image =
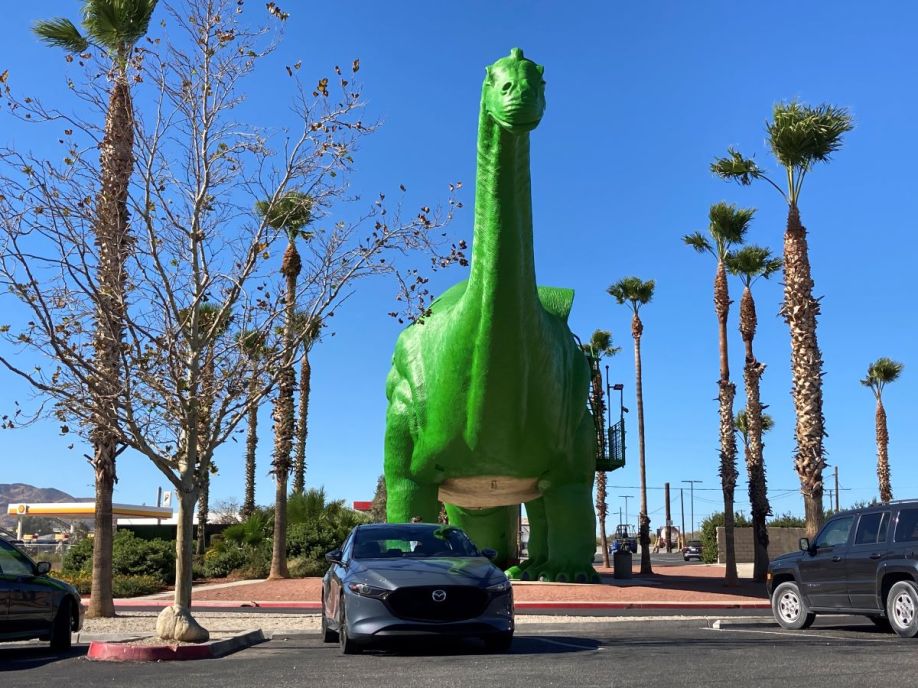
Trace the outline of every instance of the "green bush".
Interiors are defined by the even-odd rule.
[[[117,532],[113,540],[112,568],[115,577],[134,576],[149,576],[157,580],[159,585],[172,585],[175,577],[175,542],[163,540],[145,540],[137,537],[130,531],[122,530]],[[66,574],[90,574],[92,569],[92,540],[84,539],[70,547],[64,558],[62,569]]]
[[[290,575],[297,578],[308,577],[319,577],[323,576],[330,566],[324,559],[320,562],[313,559],[308,559],[304,557],[298,557],[288,561],[288,567]]]
[[[787,513],[777,516],[767,523],[767,527],[805,527],[805,519],[801,517],[792,515],[789,511]]]
[[[224,578],[237,569],[242,568],[247,562],[246,552],[241,548],[232,545],[227,547],[213,548],[209,549],[205,554],[202,568],[204,576],[208,578]]]
[[[113,597],[118,598],[134,597],[152,594],[160,591],[165,587],[156,577],[148,575],[116,575],[113,579]],[[91,591],[91,573],[78,572],[74,573],[62,573],[57,577],[74,585],[81,595],[89,595]]]
[[[712,514],[702,521],[701,526],[702,535],[701,539],[702,543],[702,560],[706,563],[717,563],[717,547],[716,528],[724,526],[724,515],[723,511]],[[734,516],[735,521],[734,527],[747,527],[752,525],[743,512],[736,512]]]

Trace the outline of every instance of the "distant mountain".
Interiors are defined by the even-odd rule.
[[[52,488],[40,488],[25,484],[17,483],[15,484],[0,484],[0,526],[9,527],[15,527],[16,517],[7,515],[7,505],[25,502],[61,502],[86,501],[82,499],[77,499],[62,491]]]

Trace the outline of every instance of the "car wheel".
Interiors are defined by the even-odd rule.
[[[808,628],[814,622],[815,614],[809,611],[796,583],[792,582],[784,582],[777,587],[772,596],[772,604],[773,616],[781,627],[790,630],[796,630]]]
[[[321,630],[323,638],[323,642],[329,643],[339,642],[339,635],[337,632],[333,631],[328,628],[328,621],[325,614],[324,603],[323,600],[323,605],[321,617]],[[323,599],[324,601],[324,594]]]
[[[513,633],[511,632],[502,633],[486,636],[484,639],[485,645],[488,650],[492,652],[506,652],[510,650],[512,643]]]
[[[910,638],[918,635],[918,588],[912,581],[899,581],[893,585],[889,592],[886,603],[887,617],[893,630],[900,636]]]
[[[55,651],[65,651],[71,649],[71,623],[72,619],[71,606],[72,604],[69,598],[65,598],[61,603],[51,629],[50,642],[51,649]]]
[[[684,561],[689,561],[689,557],[684,555],[683,556]]]
[[[359,654],[363,651],[349,636],[346,617],[346,604],[343,595],[340,602],[340,615],[338,635],[339,643],[343,654]]]

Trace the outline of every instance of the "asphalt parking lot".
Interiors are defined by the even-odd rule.
[[[869,621],[854,617],[822,617],[809,631],[784,632],[761,617],[744,620],[733,616],[721,631],[713,629],[711,619],[661,617],[608,623],[524,625],[519,629],[509,654],[490,655],[476,642],[403,644],[392,650],[370,652],[359,656],[342,656],[336,645],[325,645],[317,635],[276,636],[273,640],[218,660],[149,664],[119,664],[88,662],[85,658],[86,645],[77,647],[67,656],[57,658],[39,644],[0,645],[0,671],[9,672],[2,681],[6,685],[48,685],[149,687],[191,685],[197,688],[225,688],[229,685],[287,687],[359,685],[388,686],[480,686],[488,684],[511,687],[558,686],[772,686],[806,685],[842,688],[876,685],[882,679],[884,686],[912,686],[918,671],[918,640],[906,640],[876,629]]]

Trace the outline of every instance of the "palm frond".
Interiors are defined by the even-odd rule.
[[[734,428],[744,436],[748,436],[748,414],[745,408],[738,411],[734,419]],[[775,423],[773,417],[765,413],[761,413],[761,422],[763,434],[769,431],[773,428]]]
[[[731,147],[726,157],[716,159],[710,166],[712,172],[722,179],[735,181],[743,185],[750,185],[752,180],[763,176],[763,172],[751,158],[746,158],[739,152]]]
[[[112,54],[119,54],[125,49],[129,49],[146,34],[152,14],[157,4],[157,0],[85,0],[82,23],[88,34],[99,44],[103,46]]]
[[[749,245],[727,255],[725,259],[725,265],[730,273],[741,277],[748,287],[755,278],[760,277],[768,278],[773,274],[781,269],[783,262],[781,257],[773,257],[769,248],[753,245]]]
[[[298,238],[310,239],[313,234],[300,231],[313,220],[314,200],[306,194],[298,191],[292,191],[273,201],[257,201],[256,209],[270,227],[286,231],[291,240]]]
[[[72,53],[81,53],[88,49],[90,44],[70,19],[62,18],[54,18],[54,19],[38,21],[33,24],[33,32],[44,42],[55,47],[59,47]]]
[[[629,302],[635,312],[638,312],[640,306],[650,302],[653,296],[655,288],[655,283],[653,280],[643,281],[639,278],[635,276],[630,276],[624,278],[608,287],[607,292],[616,299],[619,304],[623,304]]]
[[[584,349],[594,357],[599,358],[611,357],[620,352],[621,347],[615,347],[612,343],[612,333],[606,330],[596,329],[593,333],[588,344],[584,345]]]
[[[266,351],[266,338],[263,332],[255,330],[245,330],[239,333],[237,340],[240,347],[247,357],[253,360],[259,359]]]
[[[710,244],[706,237],[699,232],[685,235],[682,238],[684,243],[700,253],[713,252]]]
[[[841,147],[843,134],[853,129],[853,118],[846,109],[826,104],[813,107],[807,106],[797,101],[774,105],[772,121],[766,123],[769,144],[776,158],[784,168],[806,171],[816,162],[826,161],[830,155]]]
[[[749,208],[739,208],[735,205],[724,202],[720,202],[711,206],[709,213],[710,231],[718,245],[719,257],[723,258],[731,246],[742,243],[749,228],[755,209]]]
[[[875,392],[881,392],[885,385],[894,381],[899,377],[905,365],[886,357],[881,357],[869,365],[866,378],[859,381],[865,386],[873,388]]]

